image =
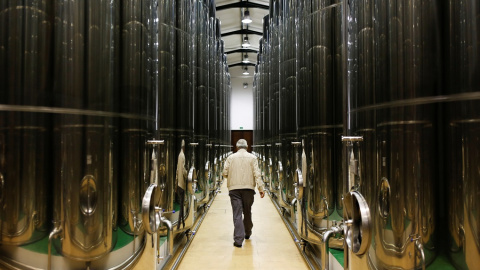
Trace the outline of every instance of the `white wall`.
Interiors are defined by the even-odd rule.
[[[243,130],[253,130],[253,98],[252,81],[252,77],[242,76],[237,73],[234,75],[232,71],[232,85],[231,108],[231,117],[230,122],[232,130],[240,130],[243,126]],[[248,83],[248,88],[244,89],[243,85],[244,81]],[[250,74],[253,74],[253,67],[249,67]]]

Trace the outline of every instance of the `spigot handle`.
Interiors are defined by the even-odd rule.
[[[150,234],[154,234],[158,229],[157,224],[157,219],[156,214],[163,210],[156,205],[155,198],[155,194],[157,191],[157,184],[151,184],[147,189],[144,195],[142,202],[142,222],[144,225],[145,231]]]

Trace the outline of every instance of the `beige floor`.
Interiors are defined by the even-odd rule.
[[[254,227],[250,240],[245,240],[242,248],[233,247],[233,229],[232,212],[228,192],[225,182],[222,188],[222,192],[218,194],[196,235],[187,253],[179,266],[179,270],[203,269],[308,269],[303,259],[295,245],[292,238],[268,196],[261,199],[257,191],[252,211]]]

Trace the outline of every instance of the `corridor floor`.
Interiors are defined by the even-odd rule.
[[[191,245],[179,266],[179,270],[201,269],[304,269],[308,268],[281,218],[267,194],[262,200],[257,190],[252,210],[253,222],[254,226],[251,238],[245,241],[241,249],[233,246],[233,228],[232,211],[225,180],[220,193],[218,194],[198,231]]]

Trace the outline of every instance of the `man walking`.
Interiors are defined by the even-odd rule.
[[[185,142],[183,139],[181,142],[181,148],[180,152],[178,156],[176,176],[177,180],[177,193],[179,198],[179,202],[180,208],[178,221],[177,226],[177,231],[178,229],[179,231],[181,223],[185,228],[184,211],[184,207],[185,195],[186,185],[185,181],[187,176],[187,172],[185,168],[185,157],[184,153],[185,147]]]
[[[234,232],[234,247],[242,247],[244,239],[249,239],[252,232],[253,222],[252,224],[251,207],[253,205],[255,192],[254,189],[257,184],[260,193],[260,197],[264,198],[264,188],[259,167],[255,156],[247,152],[248,145],[245,139],[239,139],[236,145],[238,149],[236,153],[229,156],[226,161],[223,172],[224,177],[227,177],[227,184],[233,212]],[[242,212],[243,214],[243,221],[242,218]]]

